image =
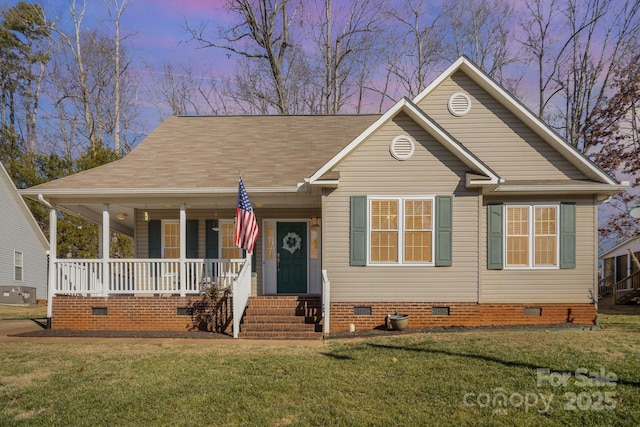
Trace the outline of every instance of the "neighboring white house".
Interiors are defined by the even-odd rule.
[[[640,271],[632,256],[631,251],[635,256],[635,258],[640,259],[640,234],[624,241],[602,254],[599,258],[603,264],[600,281],[599,292],[600,298],[612,294],[616,303],[625,303],[639,296],[640,292]]]
[[[47,299],[47,261],[48,241],[35,220],[25,202],[19,194],[13,182],[1,162],[0,164],[0,303],[19,303],[34,302]]]

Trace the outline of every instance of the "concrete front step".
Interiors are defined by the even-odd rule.
[[[305,331],[242,331],[238,334],[240,338],[249,339],[257,339],[292,340],[318,340],[323,338],[322,333]]]
[[[302,331],[306,331],[315,332],[316,326],[315,324],[296,323],[261,323],[249,322],[242,325],[242,331],[291,331],[295,332]]]

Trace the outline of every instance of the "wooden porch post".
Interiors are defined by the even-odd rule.
[[[102,274],[102,292],[104,296],[108,296],[109,290],[109,274],[108,274],[110,250],[110,225],[109,204],[105,203],[103,206],[102,219],[101,242]]]
[[[185,298],[186,295],[186,268],[185,264],[186,258],[186,206],[183,202],[180,206],[180,248],[179,271],[180,295]]]

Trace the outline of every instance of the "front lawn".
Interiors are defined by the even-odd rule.
[[[390,337],[330,340],[322,347],[296,346],[273,346],[213,340],[178,340],[168,344],[130,343],[48,343],[31,340],[22,344],[0,345],[0,425],[254,425],[259,426],[390,425],[585,425],[637,425],[640,421],[640,316],[602,316],[603,330],[587,331],[508,330],[424,333]]]
[[[46,316],[47,309],[45,305],[0,305],[0,320],[11,319],[30,319],[34,318],[38,319],[45,318]]]

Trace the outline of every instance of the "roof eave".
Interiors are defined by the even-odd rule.
[[[57,189],[48,190],[36,187],[20,190],[19,193],[24,196],[37,199],[40,194],[49,197],[54,197],[73,196],[80,197],[85,196],[94,198],[97,196],[127,196],[131,197],[140,196],[174,196],[186,194],[208,196],[216,194],[224,195],[237,193],[237,187],[231,188],[201,188],[111,188],[93,189],[89,188]],[[300,186],[286,186],[282,187],[259,187],[247,188],[248,194],[269,193],[295,193],[300,191]]]
[[[491,193],[503,195],[516,194],[572,194],[589,195],[589,194],[596,195],[600,200],[616,194],[624,190],[629,186],[625,183],[612,185],[595,183],[590,185],[586,184],[562,184],[558,185],[546,184],[519,185],[502,184],[495,187]]]

